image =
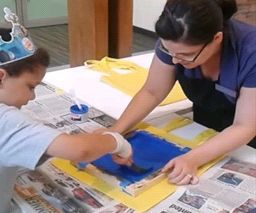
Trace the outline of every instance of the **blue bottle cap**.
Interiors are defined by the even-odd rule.
[[[76,105],[72,105],[70,108],[71,113],[76,114],[83,114],[87,113],[89,109],[87,105],[81,104],[82,109],[78,109],[80,108]]]

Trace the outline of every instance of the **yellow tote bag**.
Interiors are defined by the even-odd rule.
[[[136,94],[143,85],[146,80],[148,72],[146,69],[132,62],[126,61],[121,59],[117,59],[106,57],[99,61],[97,60],[89,60],[85,62],[85,65],[92,69],[97,71],[102,72],[107,75],[102,76],[101,80],[106,83],[132,97]],[[179,83],[177,81],[173,89],[160,105],[165,105],[176,102],[186,99],[186,98]],[[120,73],[120,70],[127,72],[125,73]]]

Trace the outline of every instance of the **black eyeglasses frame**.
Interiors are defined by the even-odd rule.
[[[205,43],[194,58],[191,60],[184,59],[171,54],[162,44],[160,41],[159,47],[158,47],[160,51],[161,51],[171,56],[172,57],[173,57],[179,60],[180,61],[188,62],[191,63],[195,62],[205,48],[209,43],[210,42]]]

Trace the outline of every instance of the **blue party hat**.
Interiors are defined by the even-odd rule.
[[[26,58],[34,54],[36,50],[36,48],[28,34],[28,32],[25,28],[25,27],[20,24],[17,15],[10,10],[10,9],[6,7],[5,6],[3,10],[5,14],[4,16],[5,20],[11,24],[12,26],[10,34],[10,40],[6,41],[2,39],[1,34],[0,37],[0,66],[3,65]]]

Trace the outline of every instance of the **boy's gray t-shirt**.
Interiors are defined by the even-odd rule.
[[[50,128],[42,124],[32,120],[31,118],[27,116],[17,108],[8,106],[4,104],[0,104],[0,208],[2,213],[10,212],[10,199],[12,195],[13,185],[16,179],[16,173],[19,167],[24,167],[30,169],[35,169],[35,168],[43,154],[44,154],[50,144],[61,132]]]

